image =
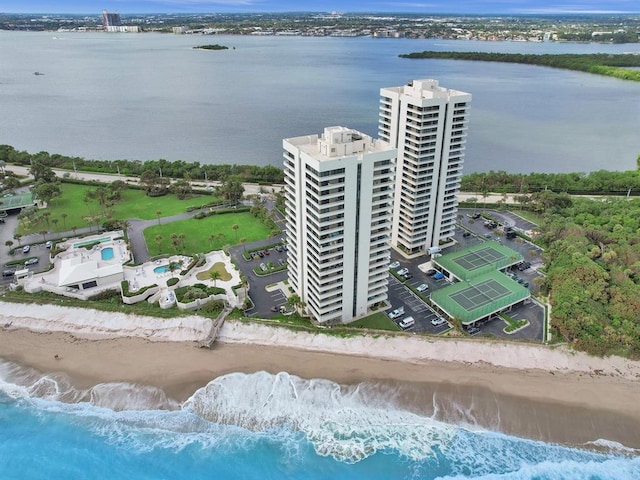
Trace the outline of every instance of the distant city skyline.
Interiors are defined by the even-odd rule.
[[[364,2],[353,0],[336,1],[316,0],[299,2],[299,0],[59,0],[5,0],[0,7],[0,13],[59,13],[98,14],[104,9],[122,14],[145,13],[220,13],[285,12],[382,12],[438,14],[609,14],[640,13],[640,3],[636,0],[613,0],[604,2],[603,0],[557,0],[553,1],[519,0],[462,0],[455,2],[444,0],[372,0]]]

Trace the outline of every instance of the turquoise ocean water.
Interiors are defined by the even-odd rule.
[[[63,377],[44,376],[9,362],[0,362],[0,479],[287,479],[589,479],[640,479],[640,457],[633,450],[599,439],[593,446],[607,447],[607,453],[571,448],[447,424],[396,407],[388,395],[366,385],[343,387],[327,380],[306,380],[284,373],[230,374],[213,380],[180,405],[154,388],[123,384],[101,384],[87,390],[77,390]]]

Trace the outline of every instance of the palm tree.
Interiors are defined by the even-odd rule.
[[[77,235],[77,228],[79,227],[75,226],[72,226],[71,228],[74,233],[74,236]]]
[[[161,243],[163,239],[164,238],[160,235],[156,235],[154,239],[157,245],[158,251],[160,254],[161,252]]]
[[[43,230],[39,232],[43,237],[43,241],[46,241],[46,238],[47,230]]]
[[[62,212],[60,215],[63,221],[63,225],[65,230],[66,230],[66,218],[68,217],[67,213]]]
[[[237,232],[239,228],[239,225],[237,224],[233,224],[232,227],[233,231],[234,230],[236,238],[236,242],[238,241]]]
[[[215,236],[213,235],[209,235],[208,239],[210,247],[210,249],[213,249],[213,242],[215,238]]]
[[[157,210],[156,213],[156,215],[158,219],[158,225],[160,225],[160,220],[162,212],[159,210]]]
[[[221,276],[220,272],[216,270],[214,270],[210,272],[210,277],[214,282],[214,287],[217,286],[217,281]]]
[[[56,230],[57,224],[60,221],[56,218],[53,218],[52,217],[51,222],[53,225],[53,229]]]
[[[299,295],[294,293],[294,294],[290,295],[288,298],[286,303],[288,307],[295,309],[297,311],[300,309],[304,308],[305,304],[305,302],[301,299]]]
[[[245,253],[246,251],[246,244],[247,240],[246,237],[241,237],[239,241],[243,245],[243,249]]]
[[[22,238],[22,235],[18,233],[15,233],[13,237],[18,243],[20,247],[21,245],[20,239]]]
[[[225,238],[227,236],[225,235],[226,234],[220,233],[216,235],[217,240],[221,240]],[[222,243],[220,245],[222,248]]]
[[[14,242],[11,240],[7,240],[5,243],[6,246],[10,248],[11,248]]]
[[[184,243],[185,235],[184,233],[180,233],[179,235],[178,233],[178,240],[181,246],[183,251],[184,251],[185,246]]]

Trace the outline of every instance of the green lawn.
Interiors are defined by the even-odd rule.
[[[88,204],[83,201],[86,190],[95,190],[95,187],[71,184],[62,184],[62,195],[51,201],[46,211],[50,212],[47,225],[44,221],[39,221],[27,226],[22,221],[17,232],[23,235],[47,230],[55,232],[70,230],[75,226],[79,228],[88,226],[87,217],[94,216],[99,218],[99,224],[108,218],[95,200]],[[147,197],[143,191],[127,189],[122,194],[122,199],[107,210],[111,213],[111,218],[124,220],[132,218],[147,219],[157,218],[156,212],[160,211],[162,217],[185,213],[188,206],[201,204],[215,201],[215,197],[203,195],[198,195],[186,200],[179,200],[175,195],[171,194],[160,197]],[[62,218],[62,214],[67,214],[66,220]],[[45,210],[41,210],[38,214],[42,214]]]
[[[221,248],[225,245],[237,245],[240,238],[245,238],[248,243],[270,237],[270,231],[265,225],[249,213],[228,213],[230,214],[215,215],[200,220],[188,219],[170,223],[152,226],[144,230],[143,234],[149,251],[151,255],[177,253],[171,245],[171,234],[184,234],[184,248],[178,248],[178,252],[190,255],[201,253]],[[158,235],[162,237],[159,248],[155,239]],[[239,225],[237,232],[232,229],[233,224]],[[215,237],[210,241],[209,236]]]

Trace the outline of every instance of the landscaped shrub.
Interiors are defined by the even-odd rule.
[[[110,289],[98,293],[87,298],[90,300],[104,300],[113,298],[120,297],[120,293],[115,289]]]
[[[134,292],[130,292],[129,287],[129,281],[125,280],[124,279],[121,283],[122,290],[122,294],[127,297],[130,297],[139,295],[150,289],[150,288],[157,287],[157,284],[153,284],[148,286],[146,286]]]
[[[179,279],[177,278],[169,278],[166,283],[169,287],[174,285],[178,283],[179,281]]]

